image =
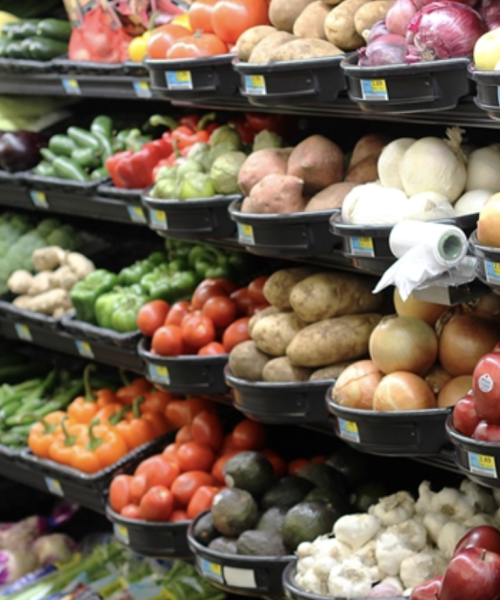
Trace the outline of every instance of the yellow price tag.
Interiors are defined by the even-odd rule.
[[[247,224],[238,223],[238,233],[240,242],[250,244],[254,244],[254,238],[253,229],[251,225]]]
[[[500,276],[500,263],[493,263],[493,270],[495,274],[496,275]]]
[[[251,80],[253,87],[260,88],[264,87],[265,85],[265,80],[263,75],[251,75]]]
[[[167,367],[165,366],[157,366],[156,369],[157,374],[162,377],[169,377],[169,372]]]
[[[251,225],[246,224],[242,224],[241,228],[242,234],[246,235],[247,236],[253,236],[253,229]]]
[[[191,80],[191,75],[190,71],[178,71],[176,72],[177,76],[177,80],[180,82],[190,82]]]
[[[373,91],[378,92],[387,92],[387,90],[386,81],[382,79],[374,79],[376,80],[371,80],[371,86]]]
[[[359,244],[360,248],[367,249],[373,249],[373,242],[372,238],[368,237],[359,237]]]
[[[494,457],[485,455],[478,455],[478,461],[481,467],[488,468],[490,469],[495,467],[495,461]]]
[[[345,421],[345,425],[346,431],[348,431],[350,433],[359,433],[357,423],[350,421]]]

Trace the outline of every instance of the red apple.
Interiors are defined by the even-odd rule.
[[[475,440],[479,441],[495,443],[500,443],[500,425],[496,424],[489,423],[483,419],[477,426],[472,436]]]
[[[473,391],[476,411],[479,416],[491,423],[500,423],[500,353],[489,353],[480,358],[474,370],[473,377]]]
[[[498,600],[500,596],[500,555],[477,547],[469,547],[461,550],[453,556],[445,572],[439,594],[439,600]]]
[[[443,577],[443,576],[437,576],[415,587],[412,591],[409,600],[440,600],[439,591],[440,593]]]
[[[479,526],[466,533],[459,541],[455,549],[455,553],[467,547],[479,547],[494,553],[500,554],[500,532],[497,528],[490,526]]]
[[[481,420],[476,411],[473,396],[470,392],[459,400],[453,409],[452,420],[453,425],[458,432],[471,438],[475,429]]]

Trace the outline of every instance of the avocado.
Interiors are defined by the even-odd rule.
[[[288,509],[302,501],[305,496],[314,488],[314,484],[306,479],[295,476],[287,476],[280,479],[271,486],[264,495],[261,500],[261,504],[262,508],[267,509],[273,507],[279,507]]]
[[[274,532],[251,530],[247,530],[238,537],[237,544],[237,548],[238,554],[250,556],[285,556],[289,553],[285,547],[281,534]]]
[[[212,502],[211,512],[216,529],[225,536],[232,537],[237,537],[246,530],[251,529],[256,525],[259,515],[257,504],[248,491],[235,488],[226,488],[217,493]]]
[[[348,446],[344,446],[330,455],[327,459],[325,464],[331,467],[341,475],[349,488],[353,488],[363,483],[370,477],[369,458],[357,452]]]
[[[368,482],[357,487],[351,495],[350,500],[355,509],[361,512],[367,512],[370,506],[377,503],[380,498],[389,495],[389,491],[385,484],[378,482]]]
[[[313,483],[315,487],[326,487],[334,489],[341,493],[345,493],[345,486],[340,474],[331,467],[322,463],[310,463],[304,467],[299,471],[298,476],[307,480]]]
[[[209,549],[226,554],[237,554],[237,540],[233,538],[223,537],[217,537],[210,542],[208,546]]]
[[[301,502],[288,511],[283,524],[283,539],[286,545],[294,551],[300,543],[306,541],[312,541],[321,535],[331,532],[335,522],[341,515],[331,507],[322,502]]]
[[[277,533],[281,533],[283,524],[287,509],[278,507],[273,507],[264,512],[260,518],[256,526],[256,530],[260,531]]]
[[[336,490],[328,487],[317,487],[310,492],[304,499],[304,502],[321,501],[331,506],[343,514],[347,514],[351,510],[351,506],[345,496],[341,494]]]
[[[224,475],[226,483],[230,487],[246,490],[254,496],[259,497],[271,486],[274,480],[274,470],[271,463],[266,457],[259,453],[250,451],[239,453],[228,460],[224,468]]]
[[[193,534],[196,541],[206,546],[213,540],[219,536],[219,533],[216,529],[214,525],[212,516],[209,511],[208,513],[202,516],[196,523],[193,530]]]

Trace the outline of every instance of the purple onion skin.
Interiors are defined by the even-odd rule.
[[[393,34],[388,34],[378,37],[365,48],[358,49],[359,58],[358,65],[373,67],[396,64],[405,64],[406,42],[404,37]]]
[[[33,168],[41,160],[40,149],[47,145],[47,139],[44,135],[27,131],[5,132],[0,138],[0,168],[10,172],[24,171]]]
[[[385,19],[375,23],[372,27],[368,38],[367,43],[368,44],[372,43],[374,40],[383,35],[388,35],[389,33],[387,28]]]

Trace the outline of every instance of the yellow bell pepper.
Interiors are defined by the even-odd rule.
[[[130,42],[129,49],[129,56],[132,61],[136,62],[140,62],[146,57],[147,53],[147,42],[151,35],[151,31],[147,31],[143,34],[135,38]]]

